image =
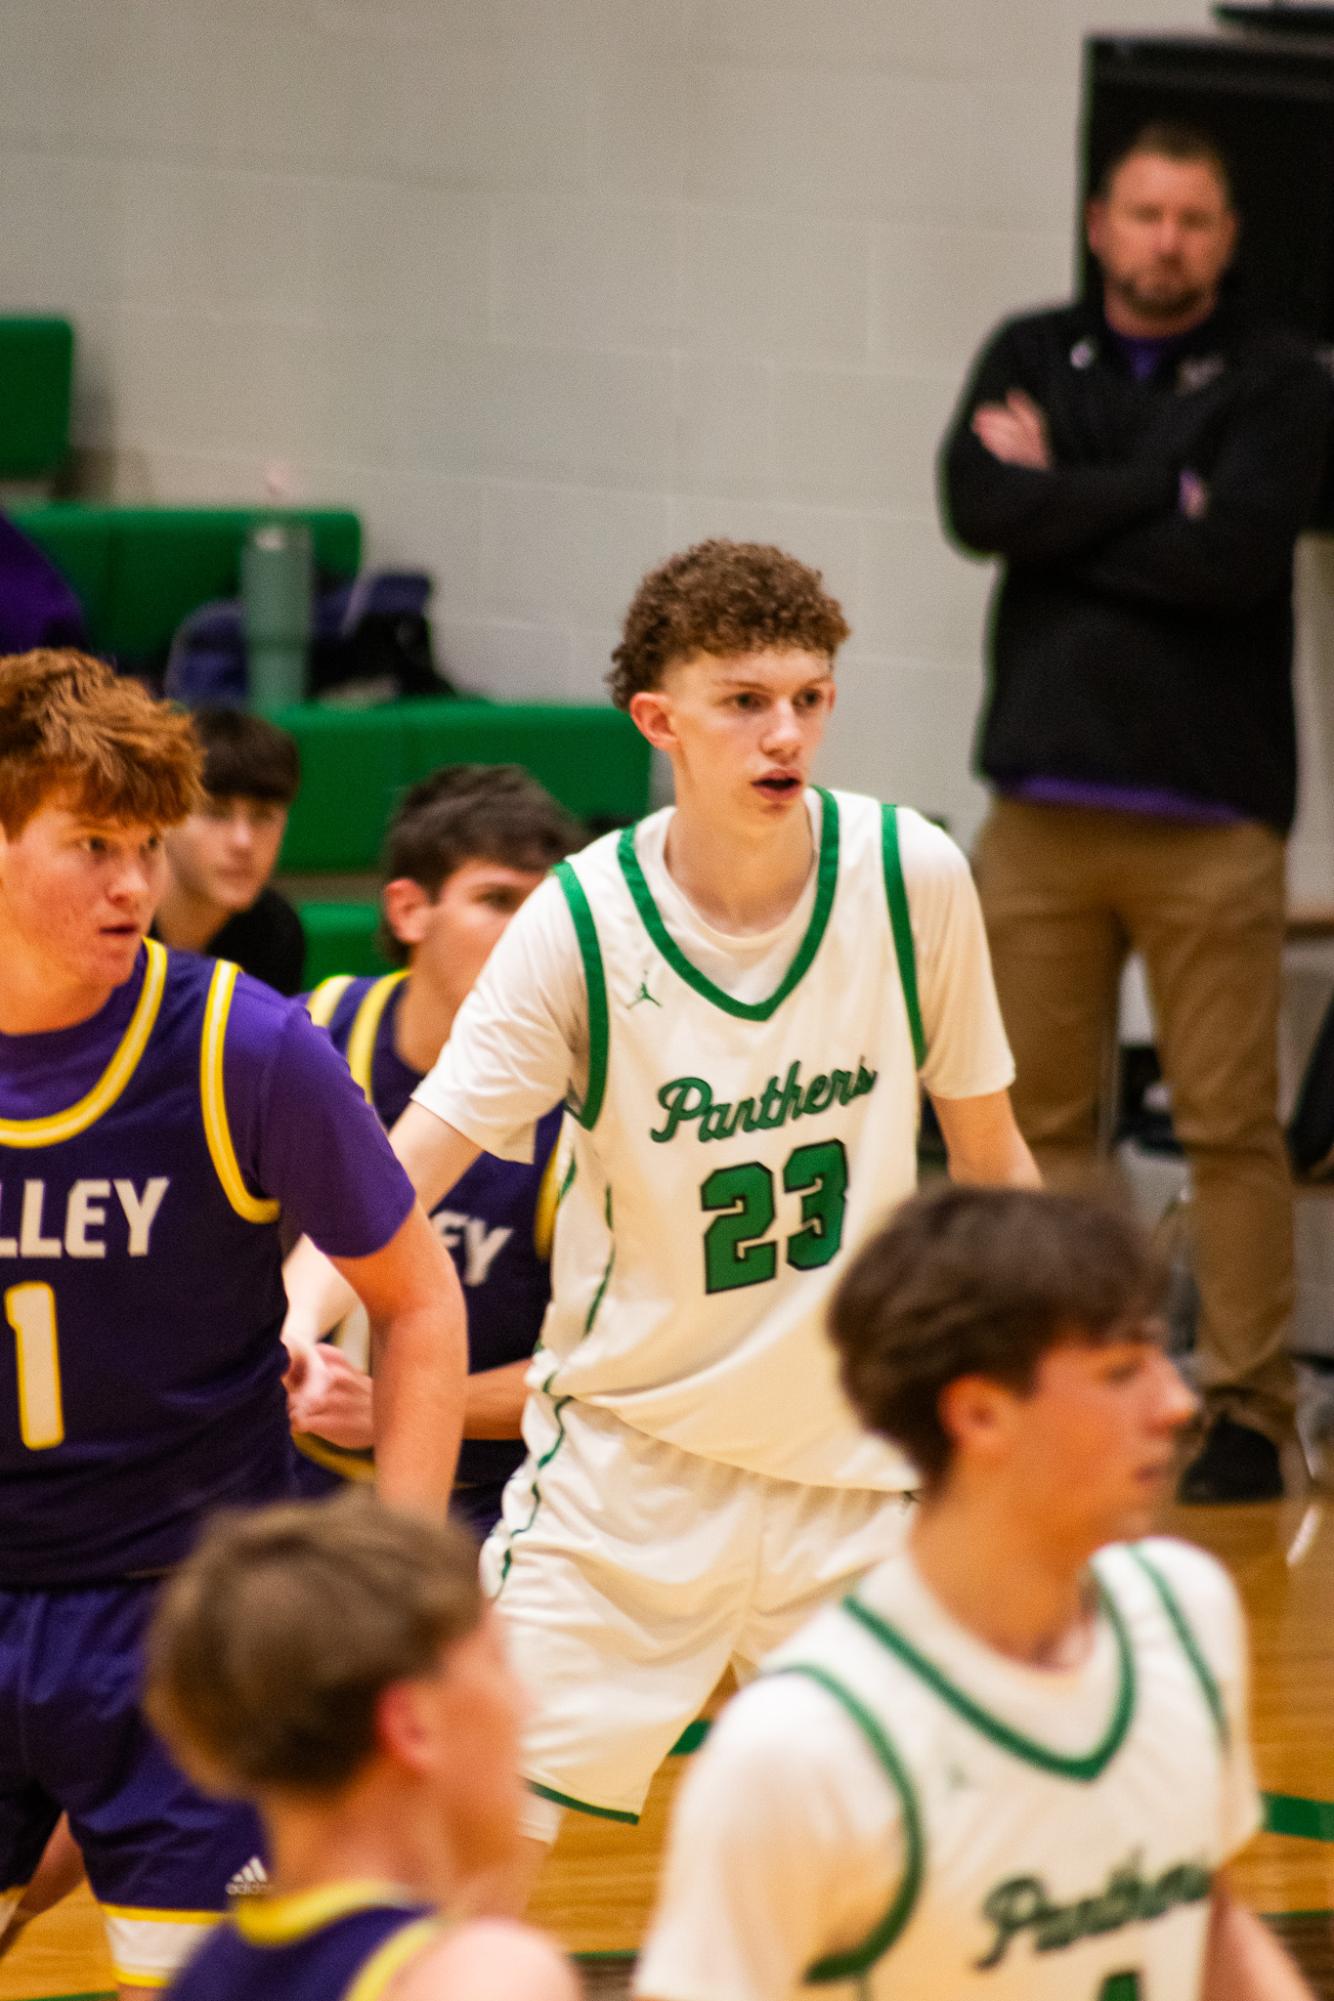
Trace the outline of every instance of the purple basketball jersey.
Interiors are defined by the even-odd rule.
[[[561,1126],[562,1108],[558,1105],[537,1122],[532,1163],[504,1161],[483,1152],[434,1208],[430,1219],[455,1263],[466,1301],[470,1374],[493,1369],[530,1357],[536,1345],[550,1296],[549,1245],[540,1241],[544,1181]],[[401,1059],[394,1044],[394,1026],[404,987],[392,977],[355,976],[341,986],[326,1025],[334,1044],[345,1054],[385,1127],[392,1127],[410,1101],[422,1075]],[[460,1452],[457,1479],[496,1494],[525,1456],[522,1440],[464,1440]],[[335,991],[332,983],[310,997],[315,1008],[321,993]]]
[[[394,1973],[437,1939],[443,1923],[422,1905],[389,1902],[389,1892],[368,1887],[362,1894],[350,1886],[329,1886],[302,1896],[270,1898],[238,1904],[233,1919],[214,1931],[169,1989],[171,2001],[323,2001],[357,1992],[378,1995],[388,1987]]]
[[[375,1122],[298,1007],[241,978],[229,967],[148,942],[134,974],[91,1022],[49,1035],[0,1038],[0,1581],[0,1586],[71,1586],[160,1570],[182,1556],[202,1515],[219,1505],[256,1503],[289,1489],[281,1325],[285,1309],[276,1197],[298,1192],[288,1185],[256,1184],[247,1135],[273,1118],[266,1074],[291,1015],[328,1079],[312,1093],[306,1154],[327,1160],[326,1124],[345,1136],[345,1182],[379,1183],[383,1216],[360,1220],[371,1250],[391,1236],[412,1198]],[[236,1057],[227,1024],[234,999],[243,1048]],[[284,1121],[284,1143],[299,1151],[302,1121]],[[233,1071],[241,1072],[244,1117],[232,1106]]]

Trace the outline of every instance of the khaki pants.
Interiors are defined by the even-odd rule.
[[[1201,1300],[1200,1381],[1210,1416],[1223,1411],[1279,1440],[1291,1426],[1296,1386],[1285,1339],[1292,1302],[1292,1197],[1277,1110],[1277,1031],[1285,902],[1283,841],[1255,822],[1203,828],[1133,814],[996,801],[978,842],[975,865],[1002,1009],[1017,1065],[1014,1099],[1018,1120],[1046,1178],[1055,1186],[1077,1185],[1095,1175],[1100,1082],[1107,1037],[1113,1032],[1121,968],[1131,948],[1142,954],[1158,1030],[1159,1056],[1171,1091],[1173,1120],[1192,1169],[1196,1276]]]

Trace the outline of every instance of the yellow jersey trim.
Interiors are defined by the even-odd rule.
[[[228,961],[219,961],[214,970],[206,1005],[200,1060],[201,1103],[208,1149],[219,1180],[231,1206],[243,1219],[257,1224],[274,1222],[281,1211],[278,1202],[254,1196],[246,1187],[237,1161],[227,1116],[223,1083],[223,1056],[226,1027],[239,968]]]
[[[320,983],[306,996],[305,1005],[310,1018],[316,1026],[328,1027],[339,1002],[355,976],[348,974],[331,976]]]
[[[0,1121],[0,1144],[15,1148],[38,1148],[59,1144],[80,1134],[102,1116],[124,1091],[142,1056],[158,1014],[165,984],[168,954],[158,941],[145,937],[146,967],[140,994],[122,1039],[99,1080],[84,1097],[62,1112],[32,1119]]]
[[[204,1911],[165,1909],[101,1904],[100,1908],[105,1916],[122,1920],[152,1923],[166,1923],[202,1927],[213,1926],[221,1922],[224,1914],[218,1911]]]
[[[400,1971],[439,1938],[445,1928],[441,1920],[434,1917],[426,1917],[409,1923],[388,1938],[369,1958],[342,1996],[342,2001],[378,2001]]]
[[[569,1138],[570,1121],[567,1116],[562,1121],[540,1183],[534,1214],[533,1237],[534,1248],[539,1258],[550,1261],[556,1218],[562,1192],[561,1185],[572,1151]]]
[[[293,1433],[293,1444],[310,1461],[346,1479],[373,1483],[375,1472],[373,1457],[363,1456],[352,1449],[339,1447],[313,1434]]]
[[[337,1920],[361,1910],[397,1906],[410,1910],[423,1900],[399,1884],[371,1879],[359,1879],[346,1882],[322,1885],[305,1892],[240,1900],[232,1913],[232,1921],[244,1939],[257,1945],[285,1945],[306,1937]]]
[[[174,1973],[164,1973],[138,1968],[127,1967],[113,1960],[113,1977],[120,1986],[142,1987],[157,1990],[165,1990],[175,1977]]]
[[[346,1054],[349,1069],[369,1102],[373,1104],[372,1091],[372,1069],[376,1038],[385,1009],[392,993],[408,977],[408,968],[403,968],[383,976],[368,989],[361,1002],[349,1034]]]

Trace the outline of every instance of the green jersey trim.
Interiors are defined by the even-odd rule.
[[[1099,1778],[1123,1744],[1136,1707],[1136,1678],[1133,1652],[1123,1618],[1106,1586],[1098,1579],[1099,1606],[1111,1627],[1118,1657],[1118,1688],[1109,1724],[1100,1743],[1082,1757],[1058,1753],[1015,1730],[976,1703],[900,1633],[853,1596],[843,1599],[843,1608],[879,1640],[965,1721],[1013,1756],[1058,1777],[1087,1784]]]
[[[605,974],[596,927],[583,885],[569,863],[564,860],[556,865],[554,872],[566,899],[573,921],[584,970],[588,1007],[589,1063],[587,1087],[583,1104],[575,1115],[585,1128],[592,1129],[599,1116],[605,1091],[609,1051],[609,1015]]]
[[[1230,1739],[1230,1732],[1222,1695],[1197,1639],[1173,1591],[1157,1568],[1138,1547],[1130,1546],[1128,1552],[1152,1585],[1201,1688],[1222,1748],[1227,1749]]]
[[[922,1823],[912,1782],[887,1736],[867,1709],[841,1682],[818,1666],[797,1663],[774,1670],[774,1674],[798,1674],[820,1685],[843,1709],[866,1738],[899,1797],[906,1857],[896,1895],[882,1920],[858,1947],[822,1958],[806,1971],[805,1979],[812,1984],[826,1984],[858,1977],[883,1957],[901,1933],[916,1902],[924,1870],[924,1841]]]
[[[610,1280],[615,1262],[616,1250],[612,1209],[612,1191],[608,1185],[605,1197],[605,1219],[611,1239],[607,1260],[587,1316],[584,1329],[585,1338],[591,1332],[604,1298]]]
[[[894,805],[882,805],[882,859],[885,887],[902,988],[910,1027],[917,1069],[921,1070],[926,1061],[927,1044],[920,1006],[915,950],[905,881],[902,868],[898,828],[898,810]]]
[[[592,1817],[637,1826],[640,1817],[637,1813],[597,1806],[530,1779],[527,1783],[528,1791],[552,1802]]]
[[[618,860],[636,908],[657,950],[682,980],[712,1005],[735,1018],[756,1022],[769,1020],[804,977],[820,947],[834,902],[839,864],[839,817],[837,803],[832,794],[817,787],[822,811],[816,894],[807,930],[787,972],[774,993],[765,1002],[747,1003],[734,999],[695,967],[668,932],[651,893],[636,854],[633,827],[625,828],[618,841]]]
[[[518,1538],[531,1530],[537,1518],[543,1498],[539,1477],[564,1445],[566,1436],[563,1420],[563,1410],[571,1399],[565,1395],[553,1401],[553,1414],[557,1429],[557,1435],[550,1447],[538,1460],[535,1466],[532,1486],[533,1504],[528,1521],[513,1531],[507,1542],[495,1595],[498,1598],[509,1576],[514,1557],[514,1545]]]

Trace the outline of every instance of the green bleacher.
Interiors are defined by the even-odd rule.
[[[0,379],[6,387],[0,402],[0,477],[13,480],[53,479],[61,471],[68,457],[73,374],[74,334],[70,321],[57,317],[16,316],[0,318]]]
[[[337,576],[352,577],[361,557],[361,524],[356,512],[342,508],[301,508],[130,506],[63,501],[25,504],[9,510],[12,521],[48,554],[79,595],[95,650],[130,663],[164,653],[181,621],[201,604],[239,595],[241,551],[251,527],[261,520],[300,519],[311,527],[316,565]]]
[[[363,876],[376,870],[387,819],[406,787],[444,762],[518,763],[527,767],[575,815],[596,825],[630,820],[647,810],[650,760],[648,746],[625,716],[606,705],[520,704],[441,698],[359,709],[310,703],[283,711],[275,718],[298,739],[302,763],[302,787],[291,815],[280,868],[303,878]],[[316,567],[331,576],[352,577],[362,562],[361,523],[351,509],[110,505],[63,500],[23,502],[9,516],[56,564],[81,599],[93,650],[131,666],[163,658],[181,621],[203,603],[239,596],[241,550],[252,526],[262,520],[297,518],[310,524]],[[68,459],[74,336],[68,321],[55,318],[0,318],[0,477],[54,479]],[[373,898],[310,892],[299,903],[309,942],[308,977],[312,982],[334,971],[374,971],[383,964],[373,944],[379,916]]]
[[[388,816],[405,788],[443,763],[522,763],[576,816],[595,825],[632,820],[648,809],[650,748],[627,716],[607,705],[508,704],[446,699],[401,702],[363,711],[308,704],[277,712],[274,719],[296,736],[302,761],[302,787],[292,810],[280,865],[285,872],[359,872],[375,870]],[[300,908],[308,939],[308,978],[313,981],[334,972],[369,972],[383,967],[374,943],[378,914],[374,903],[305,898]]]

